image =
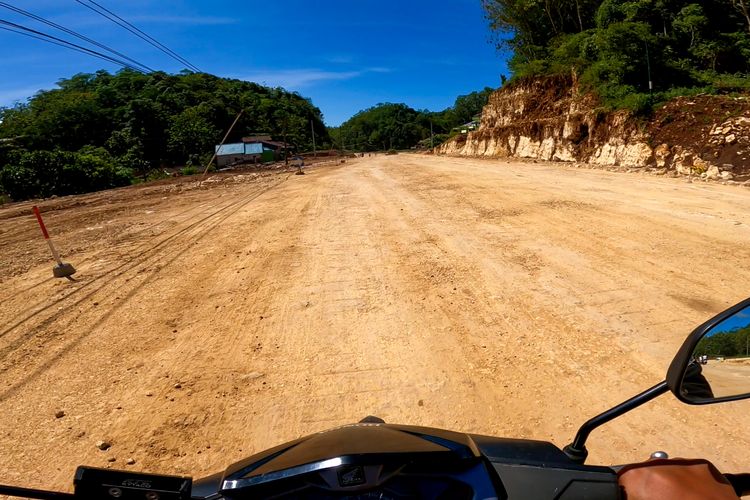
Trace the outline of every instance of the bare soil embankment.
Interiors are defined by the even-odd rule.
[[[437,152],[450,155],[527,158],[541,160],[583,163],[605,167],[642,168],[659,174],[686,175],[731,183],[746,182],[750,179],[750,98],[746,96],[714,96],[704,95],[677,98],[658,108],[651,117],[637,117],[626,111],[605,111],[593,95],[582,92],[574,78],[550,77],[523,80],[500,89],[491,95],[484,109],[479,130],[457,136],[436,148]]]

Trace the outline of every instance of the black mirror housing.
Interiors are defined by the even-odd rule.
[[[688,337],[678,351],[668,369],[666,378],[667,386],[677,399],[685,403],[696,405],[710,404],[750,398],[750,394],[742,394],[716,398],[698,399],[685,397],[682,390],[683,380],[693,359],[693,355],[699,342],[718,325],[750,306],[750,297],[724,311],[697,327]]]

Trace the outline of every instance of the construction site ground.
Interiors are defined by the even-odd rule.
[[[661,381],[672,356],[693,327],[750,294],[750,188],[554,165],[403,155],[364,158],[308,169],[305,175],[275,172],[215,175],[199,186],[196,177],[38,202],[63,259],[77,267],[76,282],[53,279],[50,255],[31,211],[32,202],[0,207],[0,483],[71,490],[74,469],[80,464],[199,476],[220,471],[234,461],[294,438],[375,415],[393,423],[423,425],[491,435],[549,440],[563,447],[586,419]],[[691,408],[666,395],[593,432],[589,441],[591,464],[618,464],[646,459],[656,449],[674,456],[706,457],[728,472],[746,471],[750,402]]]

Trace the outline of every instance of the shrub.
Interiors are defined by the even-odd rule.
[[[64,195],[77,194],[131,184],[132,173],[121,166],[104,151],[95,149],[81,152],[49,151],[26,152],[17,156],[12,164],[6,165],[0,171],[0,186],[14,201],[38,197],[48,197],[52,195]]]
[[[32,198],[39,195],[40,190],[38,184],[39,182],[34,171],[28,168],[18,165],[5,165],[0,172],[0,184],[4,192],[14,200],[22,200]]]

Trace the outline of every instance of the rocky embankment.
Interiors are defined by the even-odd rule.
[[[522,81],[500,89],[491,96],[483,111],[480,127],[476,131],[457,136],[436,148],[436,153],[451,155],[509,157],[571,162],[581,162],[595,165],[650,169],[658,172],[700,176],[708,179],[743,180],[750,177],[750,98],[706,95],[676,98],[657,110],[647,119],[635,117],[627,111],[603,112],[595,96],[581,93],[575,80],[560,76]]]

